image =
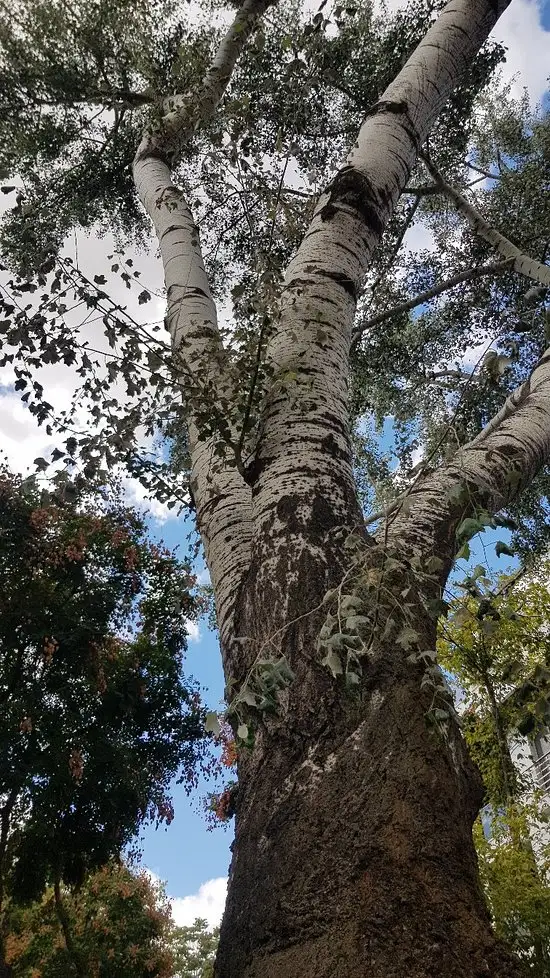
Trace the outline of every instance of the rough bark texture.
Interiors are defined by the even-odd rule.
[[[441,731],[428,722],[434,693],[422,683],[426,667],[383,628],[391,612],[415,629],[420,650],[434,649],[435,627],[420,598],[436,597],[453,562],[456,524],[478,505],[496,509],[528,481],[550,452],[550,367],[545,357],[527,383],[480,436],[441,471],[422,479],[387,522],[379,541],[367,536],[354,485],[348,411],[348,368],[356,301],[372,255],[436,116],[508,3],[504,0],[451,0],[396,79],[368,114],[346,163],[320,197],[311,225],[286,274],[278,318],[266,352],[274,376],[264,402],[255,458],[240,472],[230,451],[213,461],[212,445],[201,437],[200,418],[190,413],[194,497],[215,591],[226,674],[239,684],[260,659],[286,658],[295,675],[273,716],[255,717],[255,747],[240,752],[238,810],[228,898],[216,968],[217,978],[515,978],[522,973],[518,962],[494,939],[479,888],[471,829],[481,799],[480,784],[453,720]],[[212,390],[221,411],[233,396],[192,214],[169,174],[185,135],[217,106],[239,52],[267,2],[245,0],[198,94],[169,99],[164,131],[145,137],[134,164],[136,186],[158,232],[165,269],[172,336],[186,371]],[[420,568],[437,554],[437,578],[411,580],[406,568],[372,596],[376,619],[358,683],[352,692],[322,664],[317,639],[326,614],[322,598],[350,573],[349,537],[356,539],[363,563],[355,578],[379,572],[389,548]],[[403,618],[403,594],[413,591],[412,610]],[[451,491],[465,483],[464,497]]]
[[[311,734],[265,736],[257,762],[244,765],[229,901],[222,928],[222,940],[217,975],[248,978],[365,978],[418,978],[426,976],[520,976],[520,968],[492,936],[478,882],[470,829],[480,800],[479,786],[457,735],[452,748],[443,743],[435,732],[428,733],[425,714],[430,704],[419,693],[419,680],[402,655],[387,647],[378,650],[360,700],[333,707],[328,725],[320,728],[317,718],[320,698],[307,711]],[[286,728],[295,730],[294,716]]]

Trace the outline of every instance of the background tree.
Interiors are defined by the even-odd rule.
[[[174,972],[177,978],[212,978],[214,971],[214,961],[219,938],[219,927],[209,931],[206,919],[197,918],[191,926],[175,927],[173,936]]]
[[[47,883],[53,885],[59,912],[62,916],[61,883],[81,884],[86,872],[105,864],[131,841],[146,820],[171,821],[169,786],[174,775],[193,785],[204,733],[198,693],[182,676],[182,658],[186,647],[187,621],[198,613],[189,566],[149,540],[141,517],[108,495],[76,488],[62,477],[52,492],[40,491],[33,479],[24,481],[3,469],[0,480],[0,660],[1,738],[0,791],[1,807],[0,894],[14,902],[39,899]]]
[[[547,585],[549,562],[539,565],[536,576],[526,577],[524,572],[490,578],[479,565],[460,585],[464,595],[452,604],[448,620],[440,622],[439,661],[452,675],[462,701],[462,722],[466,741],[481,772],[485,789],[484,810],[474,829],[482,882],[497,932],[508,941],[528,964],[530,973],[544,978],[548,973],[550,957],[550,893],[547,795],[539,790],[533,771],[528,772],[529,746],[527,739],[548,728],[550,677],[550,600]],[[512,745],[523,742],[522,765],[518,767]]]
[[[231,719],[239,747],[236,839],[216,974],[236,978],[283,975],[394,978],[407,975],[520,975],[521,966],[493,935],[479,887],[470,830],[483,795],[433,656],[441,597],[455,555],[472,535],[530,486],[550,453],[549,358],[517,363],[522,386],[507,400],[499,379],[509,365],[492,349],[488,396],[468,433],[422,469],[387,510],[366,524],[353,447],[370,463],[360,426],[352,439],[351,422],[371,402],[349,398],[349,370],[354,346],[368,359],[370,338],[394,332],[362,319],[365,286],[386,311],[381,273],[395,264],[407,227],[434,196],[447,196],[475,229],[474,241],[495,250],[500,269],[483,270],[458,231],[444,237],[464,257],[463,281],[508,273],[509,316],[521,316],[514,284],[519,274],[547,286],[546,255],[527,253],[511,241],[520,198],[497,233],[471,202],[460,178],[467,167],[472,107],[502,52],[483,45],[507,2],[461,0],[413,5],[394,19],[375,18],[372,6],[326,9],[302,20],[294,7],[246,0],[224,32],[201,26],[172,51],[173,73],[160,78],[150,108],[136,106],[146,93],[143,72],[134,60],[132,111],[142,135],[133,163],[134,187],[154,227],[163,263],[173,356],[164,367],[162,343],[105,294],[106,274],[94,283],[57,254],[62,234],[76,223],[69,203],[56,198],[56,216],[43,193],[81,163],[78,149],[99,138],[77,185],[84,196],[114,137],[84,129],[85,115],[79,107],[79,135],[73,139],[55,105],[42,113],[62,126],[61,153],[30,152],[21,164],[22,191],[5,223],[4,250],[14,272],[4,304],[5,363],[16,365],[19,388],[40,421],[53,414],[34,378],[44,359],[77,364],[99,425],[90,437],[65,440],[67,465],[80,453],[91,471],[122,458],[133,460],[136,423],[160,420],[178,434],[177,458],[185,463],[214,590]],[[64,320],[68,294],[100,316],[130,402],[109,396],[85,343]],[[54,92],[33,6],[8,22],[5,60],[18,86],[22,57],[10,53],[19,33],[37,46],[40,86]],[[53,2],[58,67],[74,46],[81,63],[91,44]],[[99,3],[90,7],[94,37],[112,46],[112,18]],[[397,319],[399,344],[418,353],[416,319]],[[234,321],[219,326],[216,305],[231,295]],[[22,112],[36,125],[35,94],[23,87]],[[131,258],[110,267],[132,289]],[[103,114],[110,106],[91,86],[85,89]],[[112,210],[112,228],[121,231],[122,197]],[[18,176],[18,158],[7,154],[6,169]],[[174,410],[174,380],[184,406]],[[143,393],[148,370],[155,397]],[[36,281],[16,276],[36,268]],[[14,127],[7,113],[5,146]]]
[[[85,978],[100,975],[104,978],[171,978],[175,974],[171,943],[172,924],[170,907],[162,893],[146,874],[133,874],[123,864],[111,863],[88,875],[78,891],[64,893],[65,922],[62,928],[58,917],[54,892],[49,888],[39,901],[27,907],[10,906],[8,914],[10,928],[6,943],[6,956],[13,978],[64,978],[69,974]]]

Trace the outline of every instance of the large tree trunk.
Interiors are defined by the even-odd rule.
[[[288,269],[266,355],[272,370],[253,454],[245,466],[233,447],[241,442],[235,429],[219,454],[201,433],[201,397],[189,404],[193,488],[199,525],[214,585],[226,677],[237,694],[261,662],[284,655],[294,674],[273,715],[250,711],[245,717],[254,731],[254,746],[240,749],[237,820],[227,906],[216,967],[216,978],[517,978],[520,964],[494,938],[479,886],[471,830],[481,799],[480,785],[443,692],[427,685],[425,651],[435,647],[435,623],[425,604],[439,597],[454,558],[457,524],[479,506],[495,511],[527,483],[550,453],[550,357],[543,358],[534,373],[478,438],[443,469],[418,481],[389,517],[377,539],[366,534],[354,484],[347,399],[349,355],[356,304],[373,253],[434,120],[510,0],[452,0],[380,100],[370,109],[345,164],[320,197],[312,223]],[[191,211],[170,178],[181,145],[222,96],[239,52],[270,0],[245,0],[196,96],[168,100],[165,131],[145,136],[134,165],[135,184],[158,232],[165,269],[173,342],[191,379],[199,378],[213,409],[238,425],[230,409],[234,383],[226,362]],[[371,638],[364,637],[356,684],[351,686],[325,666],[318,636],[327,614],[325,594],[345,581],[360,595]],[[404,625],[415,635],[412,649],[401,639]],[[437,557],[437,570],[429,576],[422,569]],[[395,571],[383,579],[391,553]],[[445,719],[434,723],[434,702]]]
[[[239,770],[239,799],[228,902],[222,926],[217,978],[459,978],[514,978],[524,973],[519,964],[492,935],[488,913],[480,890],[471,829],[481,801],[481,784],[454,721],[439,728],[430,722],[433,691],[421,687],[423,668],[394,642],[373,645],[358,693],[337,685],[326,668],[319,666],[316,643],[320,620],[319,613],[292,625],[280,647],[291,663],[301,663],[279,717],[259,727],[253,751],[242,754]],[[302,579],[294,583],[289,619],[310,604],[316,584],[322,592],[327,583],[314,561],[305,566]],[[260,600],[241,625],[243,633],[267,640],[277,624],[269,613],[271,601]],[[427,615],[412,620],[423,648],[434,648],[436,627]],[[340,552],[340,569],[349,559],[349,551]],[[394,581],[397,595],[408,583]]]

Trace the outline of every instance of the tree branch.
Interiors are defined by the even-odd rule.
[[[217,613],[223,647],[231,631],[229,622],[239,583],[249,564],[251,515],[251,493],[237,470],[226,443],[220,458],[221,437],[204,438],[204,423],[209,411],[203,392],[208,391],[217,414],[228,418],[228,429],[232,426],[233,391],[217,321],[217,312],[207,277],[197,228],[183,192],[172,183],[171,173],[186,143],[191,141],[197,128],[212,117],[224,93],[238,58],[263,13],[273,0],[245,0],[222,41],[212,63],[197,90],[168,98],[163,103],[164,112],[160,129],[144,135],[133,164],[134,182],[140,198],[155,227],[163,263],[167,297],[167,324],[171,334],[173,349],[180,354],[188,372],[200,379],[201,403],[191,403],[189,437],[192,468],[191,483],[197,511],[197,521],[204,544],[217,602]],[[235,434],[224,440],[236,444],[239,436]]]
[[[413,298],[381,312],[372,317],[353,331],[351,344],[352,350],[365,333],[387,319],[413,309],[462,283],[472,281],[484,276],[501,274],[512,267],[513,259],[509,258],[503,261],[467,270],[445,280],[438,285],[419,294]]]
[[[59,874],[56,873],[54,881],[54,898],[56,913],[62,931],[66,949],[68,953],[71,964],[78,978],[86,978],[88,972],[84,965],[82,958],[74,943],[71,930],[69,918],[62,898]]]
[[[451,0],[379,101],[370,107],[346,162],[320,196],[310,226],[288,268],[281,297],[280,317],[267,348],[267,363],[273,371],[273,384],[264,401],[261,434],[250,479],[254,484],[255,509],[259,514],[259,536],[265,529],[264,548],[267,553],[269,534],[280,538],[285,533],[280,514],[286,512],[290,470],[298,476],[299,491],[293,490],[292,513],[299,511],[303,527],[315,526],[314,502],[321,500],[336,525],[361,525],[353,473],[348,414],[348,378],[350,345],[358,295],[363,287],[374,252],[414,166],[418,152],[445,103],[510,0]],[[293,561],[301,561],[300,547],[294,547]]]
[[[540,359],[529,377],[506,401],[502,408],[476,437],[456,453],[452,460],[435,471],[429,471],[410,491],[405,502],[393,513],[389,535],[395,544],[427,554],[436,554],[444,560],[443,581],[449,571],[459,546],[456,537],[456,530],[461,521],[482,509],[493,514],[510,504],[533,480],[540,469],[550,457],[550,347]]]
[[[420,198],[418,196],[411,205],[403,223],[403,226],[384,269],[380,273],[374,282],[371,287],[371,296],[376,291],[384,277],[392,267],[402,245],[406,234],[409,229],[413,224],[414,218],[420,202]]]
[[[491,227],[473,205],[458,191],[446,182],[440,171],[436,168],[426,155],[421,153],[420,156],[439,188],[455,205],[457,209],[467,220],[474,231],[505,258],[509,259],[513,270],[545,286],[550,288],[550,266],[546,265],[527,255],[496,229]]]

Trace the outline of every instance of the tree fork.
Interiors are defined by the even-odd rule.
[[[451,0],[393,83],[367,115],[347,162],[321,196],[312,223],[287,271],[279,315],[265,354],[274,376],[264,402],[257,448],[245,482],[228,456],[212,468],[210,450],[191,421],[194,495],[221,617],[220,628],[226,678],[239,679],[260,655],[284,654],[296,677],[281,698],[279,713],[257,724],[254,747],[239,756],[239,801],[228,898],[216,968],[217,978],[364,978],[425,978],[429,976],[519,978],[521,967],[494,938],[479,887],[471,830],[481,799],[479,783],[453,720],[446,739],[427,726],[431,694],[422,686],[423,666],[409,661],[403,649],[376,634],[354,697],[320,663],[318,641],[324,592],[340,583],[351,558],[344,539],[355,534],[365,547],[364,571],[375,568],[380,552],[366,534],[354,484],[348,413],[349,357],[356,303],[371,257],[436,117],[509,1]],[[219,384],[230,402],[232,392],[196,230],[190,210],[169,174],[182,139],[217,106],[243,42],[268,3],[247,0],[235,18],[244,28],[230,28],[194,102],[188,95],[167,100],[164,133],[144,137],[133,167],[137,187],[156,228],[164,261],[173,344],[184,353],[188,365]],[[444,573],[449,571],[456,513],[448,508],[435,540],[441,545]],[[418,597],[411,623],[428,649],[435,646],[435,626]],[[438,552],[426,530],[422,500],[417,496],[416,521],[425,558]],[[410,536],[404,532],[400,550],[411,557]],[[391,598],[398,604],[405,583],[397,581]]]

